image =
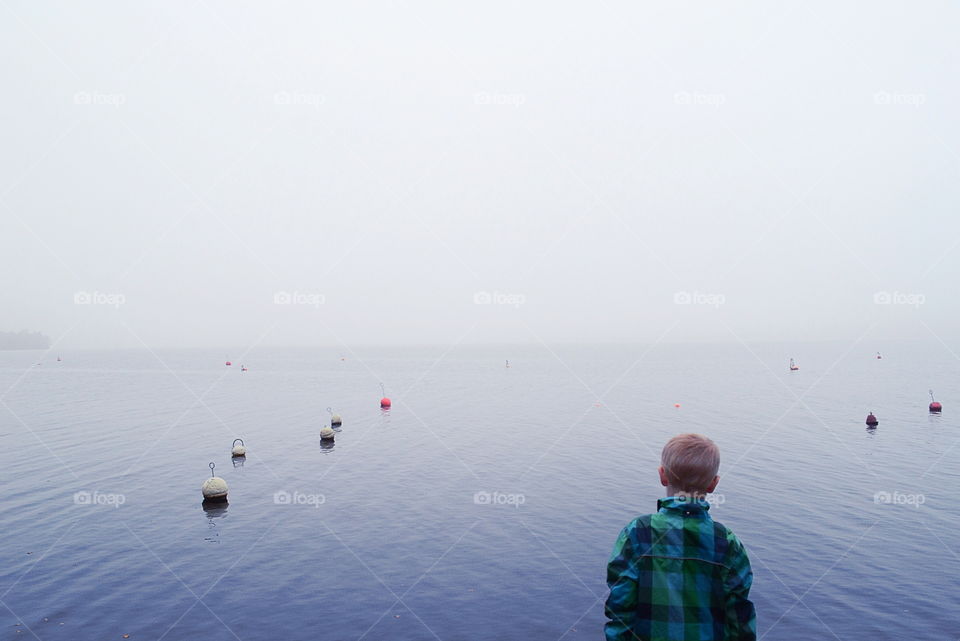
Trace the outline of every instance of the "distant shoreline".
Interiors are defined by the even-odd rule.
[[[0,332],[0,351],[49,349],[50,345],[50,338],[39,332],[30,332],[23,330],[19,332]]]

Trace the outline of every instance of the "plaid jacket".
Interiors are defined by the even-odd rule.
[[[752,573],[748,557],[739,539],[720,523],[714,522],[708,513],[709,504],[704,500],[669,497],[658,501],[658,512],[635,519],[622,530],[615,545],[608,565],[607,580],[610,591],[605,610],[608,621],[605,627],[606,641],[754,641],[756,637],[755,609],[748,596],[752,581]]]

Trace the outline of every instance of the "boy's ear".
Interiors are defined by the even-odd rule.
[[[719,475],[715,476],[713,480],[707,489],[707,493],[712,493],[718,484],[720,479]]]
[[[661,484],[665,487],[669,487],[669,481],[665,469],[661,464],[658,469]]]

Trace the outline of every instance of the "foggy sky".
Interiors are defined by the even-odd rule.
[[[452,3],[446,2],[286,3],[53,3],[4,0],[0,13],[3,147],[0,156],[0,330],[40,329],[64,347],[217,346],[475,342],[775,340],[956,337],[960,168],[957,6],[951,3]]]

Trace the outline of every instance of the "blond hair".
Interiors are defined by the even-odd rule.
[[[671,487],[678,490],[691,493],[705,493],[717,475],[720,461],[719,449],[713,441],[703,435],[692,433],[684,433],[671,438],[662,449],[661,464],[665,471]]]

